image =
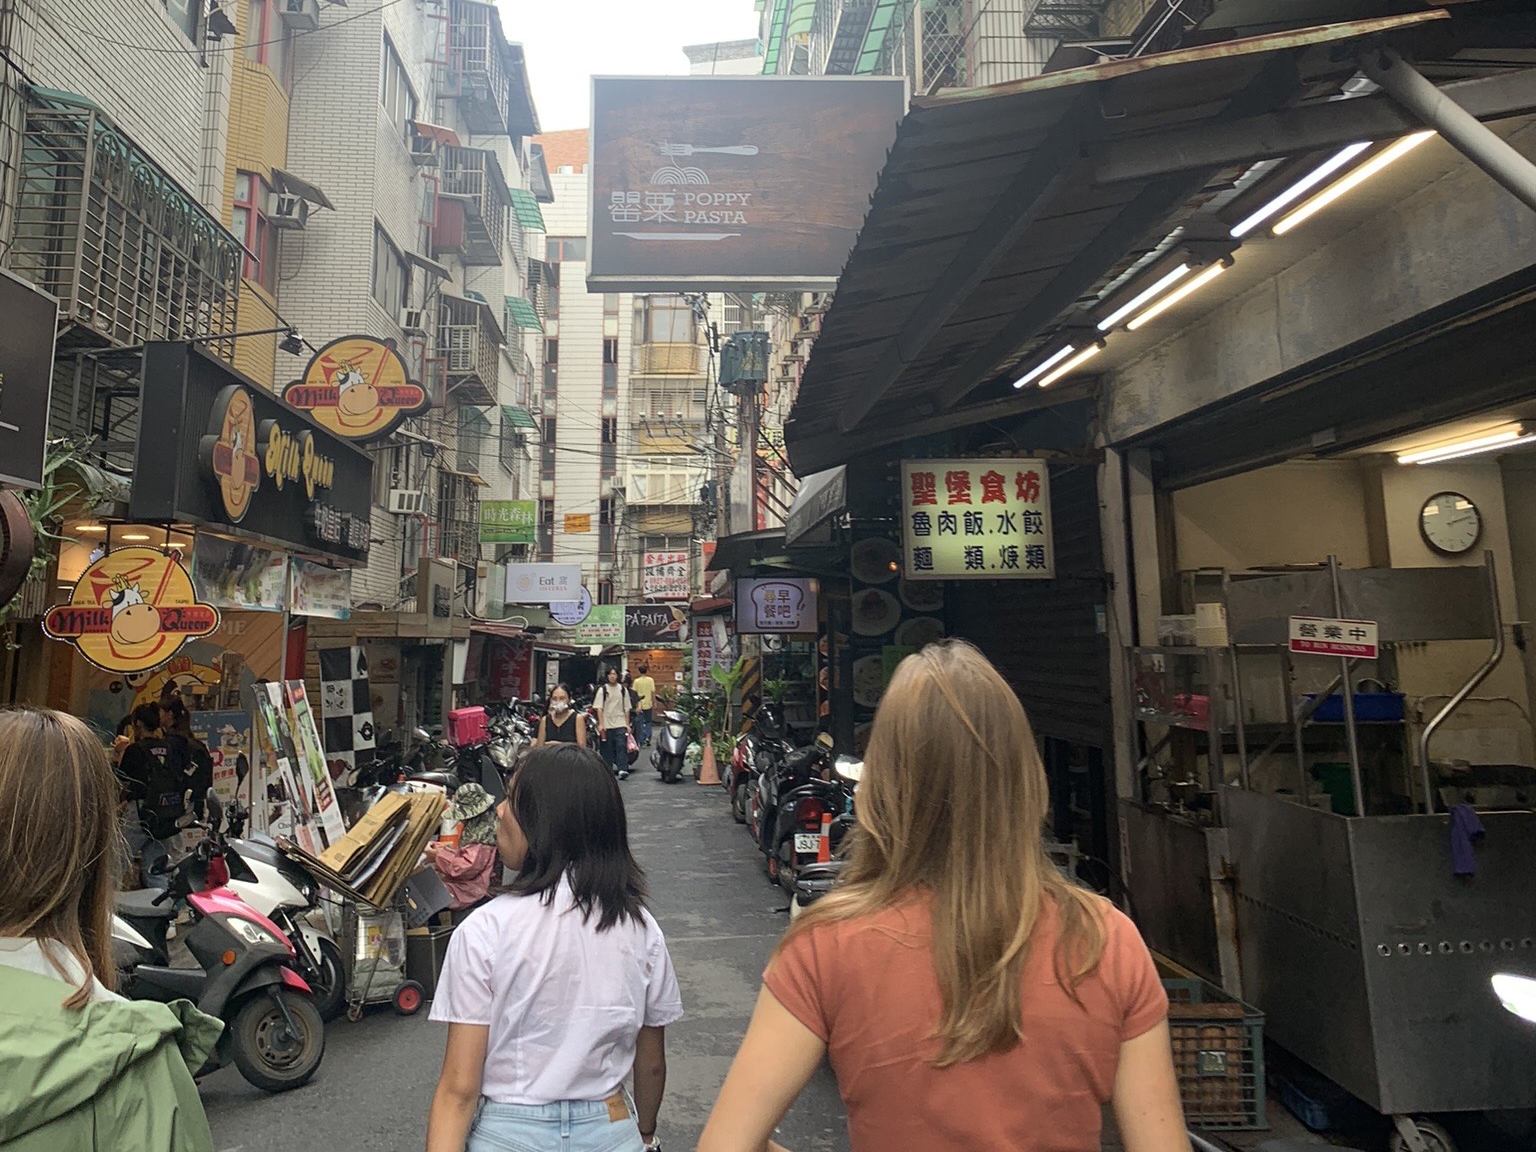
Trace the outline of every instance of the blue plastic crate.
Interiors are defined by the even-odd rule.
[[[1401,722],[1405,714],[1404,695],[1399,693],[1355,693],[1353,697],[1356,720],[1362,723],[1386,723]],[[1321,703],[1312,714],[1311,720],[1318,723],[1344,723],[1344,712],[1342,695],[1336,694],[1330,696]],[[1305,698],[1310,701],[1316,697],[1310,695]]]

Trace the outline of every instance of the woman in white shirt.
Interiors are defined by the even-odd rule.
[[[629,850],[624,807],[615,779],[593,752],[565,744],[536,747],[526,755],[498,811],[498,846],[504,863],[516,873],[508,889],[455,929],[430,1018],[450,1024],[444,1064],[430,1114],[427,1152],[487,1152],[509,1148],[563,1152],[633,1152],[658,1147],[655,1125],[665,1085],[664,1028],[683,1015],[677,981],[662,933],[644,905],[644,875]],[[633,1072],[633,1097],[624,1091],[625,1077]]]

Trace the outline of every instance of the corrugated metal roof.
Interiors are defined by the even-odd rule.
[[[1127,256],[1162,238],[1220,172],[1188,172],[1147,182],[1099,184],[1090,154],[1144,133],[1259,114],[1334,93],[1355,71],[1360,41],[1447,18],[1443,10],[1306,29],[1074,69],[983,89],[954,90],[919,100],[903,122],[806,371],[785,435],[791,461],[800,476],[841,463],[857,450],[900,439],[904,424],[951,408],[955,398],[1011,369],[1027,346],[1123,266]]]

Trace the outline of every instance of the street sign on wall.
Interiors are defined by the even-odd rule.
[[[851,249],[906,105],[906,80],[886,77],[802,77],[784,78],[698,76],[690,77],[594,77],[588,281],[590,291],[697,291],[702,287],[823,290],[833,288]]]
[[[974,579],[1050,579],[1055,575],[1047,463],[1029,458],[906,459],[902,463],[902,575],[909,580]]]

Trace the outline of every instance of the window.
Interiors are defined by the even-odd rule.
[[[546,365],[553,365],[558,364],[559,356],[559,343],[558,339],[546,339],[545,344],[545,361]]]
[[[287,89],[291,82],[290,64],[292,40],[292,32],[280,18],[278,0],[247,0],[244,40],[244,53],[247,60],[266,66],[280,85]]]
[[[539,502],[539,521],[541,526],[552,527],[555,519],[554,504],[554,498],[541,498]]]
[[[655,296],[646,301],[642,342],[649,343],[691,344],[696,342],[696,319],[693,306],[680,296]]]
[[[603,293],[604,313],[605,317],[611,316],[616,317],[619,315],[620,296],[616,293]]]
[[[610,579],[603,579],[598,582],[598,604],[614,604],[615,591],[614,582]]]
[[[577,262],[586,260],[586,237],[556,237],[546,237],[546,261],[550,263],[559,263],[563,261]]]
[[[382,228],[376,222],[374,232],[372,278],[372,294],[377,302],[387,311],[391,318],[397,318],[407,302],[410,282],[409,266],[397,247],[392,243]]]
[[[619,343],[617,338],[604,338],[603,343],[603,365],[617,365],[619,356]]]
[[[539,503],[539,525],[538,530],[540,558],[547,563],[553,559],[554,523],[554,498],[540,498]]]
[[[616,363],[605,363],[602,367],[602,388],[604,396],[617,394],[618,368]]]
[[[390,122],[400,128],[402,139],[407,139],[410,131],[409,122],[417,118],[417,99],[405,67],[387,34],[383,39],[381,82],[381,104]]]
[[[275,291],[277,232],[271,225],[266,214],[270,188],[260,175],[237,171],[232,216],[232,231],[248,250],[242,273],[245,278],[254,281],[270,292]]]
[[[603,418],[601,422],[601,443],[613,445],[618,443],[618,437],[617,420],[613,418]]]
[[[541,460],[541,479],[553,480],[555,476],[556,460],[556,418],[546,416],[543,420],[542,429]]]
[[[611,497],[605,497],[600,500],[599,517],[599,523],[603,525],[612,525],[615,521],[615,499]]]
[[[705,419],[707,409],[706,388],[651,388],[635,387],[631,397],[631,409],[634,419],[641,419],[701,422]]]
[[[164,7],[172,22],[195,44],[199,43],[199,17],[202,6],[201,0],[164,0]]]

